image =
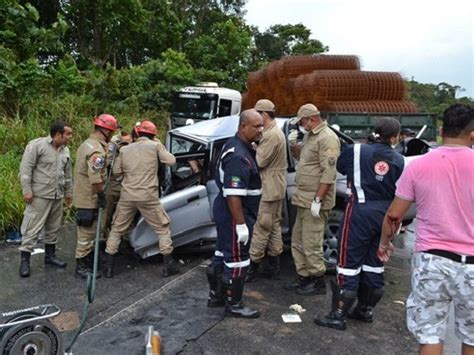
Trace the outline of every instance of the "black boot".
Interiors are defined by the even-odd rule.
[[[113,273],[114,255],[104,253],[103,268],[104,276],[107,278],[111,278],[113,277]]]
[[[280,257],[278,256],[268,256],[268,264],[267,268],[264,269],[263,273],[265,277],[272,278],[278,278],[280,273]]]
[[[256,318],[260,316],[260,313],[256,310],[245,306],[242,300],[244,285],[244,280],[243,276],[238,278],[230,279],[226,286],[226,300],[224,316],[244,318]]]
[[[164,264],[162,272],[163,277],[168,277],[179,273],[178,263],[175,261],[171,255],[163,255],[163,262]]]
[[[21,260],[20,264],[19,273],[21,277],[29,277],[30,275],[30,253],[25,251],[21,251]]]
[[[299,286],[301,287],[296,288],[296,293],[300,295],[311,295],[326,294],[326,286],[324,276],[319,276],[321,277],[305,277],[303,283]]]
[[[332,310],[328,315],[321,318],[315,318],[314,321],[317,325],[331,328],[339,330],[346,330],[346,320],[348,313],[350,309],[354,303],[356,298],[356,292],[342,289],[342,291],[332,280],[331,284],[332,292]]]
[[[59,268],[65,268],[67,264],[67,263],[57,257],[55,253],[56,249],[55,245],[53,244],[46,244],[45,247],[45,257],[44,262],[45,266],[53,266]]]
[[[93,274],[94,262],[94,255],[95,253],[93,249],[86,257],[87,265],[89,272],[89,273]],[[102,276],[101,265],[100,260],[98,260],[97,270],[96,275],[96,279],[102,278],[100,277]],[[99,253],[100,255],[100,250]]]
[[[206,273],[210,289],[207,305],[209,308],[222,307],[225,305],[225,300],[224,289],[222,280],[223,268],[221,267],[211,265],[206,268]]]
[[[348,318],[354,319],[362,321],[369,323],[373,323],[373,309],[383,296],[384,292],[384,288],[373,289],[364,284],[360,284],[358,292],[358,302],[356,306],[353,311],[349,313]]]
[[[86,257],[80,258],[76,258],[76,268],[75,272],[76,276],[78,276],[82,278],[87,278],[87,277],[90,273],[90,271],[87,264],[87,259],[86,261],[87,255]]]
[[[260,264],[253,261],[252,262],[251,260],[249,270],[248,268],[247,273],[245,278],[245,282],[249,282],[247,283],[254,282],[258,277],[258,271]]]
[[[305,283],[305,277],[298,275],[297,276],[296,280],[288,284],[286,284],[282,287],[286,290],[290,291],[294,291],[298,288]]]

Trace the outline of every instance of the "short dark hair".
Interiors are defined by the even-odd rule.
[[[65,130],[65,127],[71,127],[70,125],[62,121],[57,121],[53,123],[50,128],[50,135],[53,139],[57,133],[63,134]]]
[[[266,112],[270,117],[272,119],[276,118],[275,117],[275,112],[273,111],[257,111],[260,115],[262,112]]]
[[[388,142],[389,138],[396,136],[400,133],[400,129],[401,127],[399,121],[392,117],[377,117],[374,128],[374,133],[379,135],[384,142]]]
[[[449,107],[444,111],[443,116],[443,123],[442,136],[454,138],[467,135],[474,130],[474,110],[472,107],[462,104],[454,104]]]
[[[140,137],[146,137],[151,140],[153,140],[155,137],[155,135],[153,134],[142,132],[137,132],[139,138]]]

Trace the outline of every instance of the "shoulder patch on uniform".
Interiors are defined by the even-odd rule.
[[[116,143],[109,143],[107,147],[107,149],[108,153],[112,155],[115,154],[118,149],[118,147]]]
[[[230,183],[231,187],[237,188],[241,186],[242,180],[240,176],[231,176],[230,179]]]
[[[105,165],[105,158],[101,156],[97,155],[93,155],[89,161],[89,164],[93,171],[99,171],[103,169]]]
[[[336,163],[336,158],[332,157],[330,157],[329,156],[328,161],[329,166],[334,166]]]
[[[387,174],[389,172],[390,168],[388,163],[384,161],[378,161],[374,166],[374,170],[377,175],[379,175],[383,176]]]

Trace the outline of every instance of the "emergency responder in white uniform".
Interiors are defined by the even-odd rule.
[[[259,167],[262,184],[262,194],[259,207],[257,220],[254,227],[250,250],[251,263],[245,281],[250,282],[256,278],[258,269],[267,253],[268,256],[268,268],[262,271],[266,277],[276,277],[279,273],[280,267],[279,256],[283,250],[283,245],[281,231],[282,210],[283,202],[286,192],[287,178],[286,174],[287,166],[287,154],[285,136],[275,120],[275,105],[269,100],[263,99],[256,102],[255,109],[262,116],[264,127],[261,138],[256,149],[256,160]]]
[[[114,132],[118,127],[117,120],[111,114],[101,114],[94,119],[95,131],[81,144],[76,154],[76,161],[74,175],[74,180],[73,203],[77,210],[76,215],[77,229],[76,266],[76,275],[86,278],[88,274],[92,272],[93,264],[93,250],[97,224],[98,208],[106,208],[106,197],[104,191],[105,184],[107,176],[107,144],[110,140]],[[100,277],[99,273],[96,277]]]
[[[43,228],[45,229],[45,266],[51,266],[62,268],[66,266],[65,262],[55,256],[57,235],[62,222],[63,214],[63,197],[67,205],[70,205],[72,196],[71,159],[67,145],[72,136],[73,128],[62,122],[55,122],[50,129],[50,136],[36,139],[29,142],[24,152],[20,166],[20,179],[24,201],[27,203],[21,228],[22,240],[19,249],[21,253],[20,277],[28,277],[30,273],[30,256],[37,241],[37,237]]]
[[[145,120],[134,127],[139,138],[133,143],[122,148],[113,168],[114,174],[123,175],[121,196],[112,223],[112,229],[107,241],[104,269],[106,277],[113,277],[113,256],[117,253],[121,238],[127,230],[135,215],[138,210],[155,232],[158,238],[160,251],[164,258],[163,276],[168,277],[179,272],[177,264],[172,257],[173,248],[170,227],[170,219],[161,204],[159,197],[159,185],[158,170],[159,164],[174,165],[176,161],[175,156],[168,152],[162,143],[155,139],[157,132],[156,126],[151,121]]]
[[[283,286],[288,290],[293,290],[302,295],[326,294],[326,289],[324,276],[326,269],[323,257],[323,244],[325,227],[330,210],[335,206],[336,161],[340,151],[340,142],[337,136],[327,125],[326,121],[322,120],[319,110],[312,104],[304,104],[298,111],[297,116],[292,123],[298,123],[301,129],[306,132],[302,148],[298,145],[291,146],[292,152],[299,161],[296,173],[296,190],[292,197],[292,204],[297,207],[296,220],[293,229],[291,247],[298,277],[296,282]]]

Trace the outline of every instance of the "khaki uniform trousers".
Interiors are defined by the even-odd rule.
[[[121,238],[127,231],[135,216],[137,209],[142,216],[154,231],[158,238],[160,251],[164,255],[168,255],[172,253],[173,249],[171,237],[171,232],[169,226],[170,222],[170,218],[164,210],[159,200],[143,201],[124,201],[120,200],[117,206],[117,209],[113,219],[111,232],[107,240],[106,253],[113,255],[117,253],[120,244]]]
[[[300,207],[297,207],[297,212],[295,224],[293,228],[291,246],[292,254],[298,275],[305,277],[315,276],[318,277],[324,275],[326,270],[325,264],[323,258],[323,246],[325,227],[330,210],[320,210],[319,217],[313,217],[309,209]]]
[[[45,230],[45,244],[57,244],[57,235],[62,224],[63,212],[63,199],[47,199],[38,197],[34,197],[31,203],[27,205],[24,212],[24,216],[21,227],[22,241],[19,250],[31,253],[36,245],[39,234],[44,227]]]
[[[76,259],[85,257],[91,253],[94,248],[95,238],[97,230],[97,215],[96,215],[92,225],[89,227],[81,226],[77,226],[77,236]],[[98,210],[95,210],[95,213],[98,214]]]
[[[282,200],[272,201],[260,201],[259,210],[256,223],[255,223],[252,236],[250,251],[251,260],[259,264],[263,259],[267,250],[269,256],[277,256],[281,254],[283,250],[283,245],[281,231],[282,208],[283,198]]]
[[[101,240],[106,241],[108,235],[109,235],[114,214],[120,198],[120,189],[116,190],[110,189],[107,193],[106,197],[107,205],[106,205],[104,222],[102,232],[102,236]]]

